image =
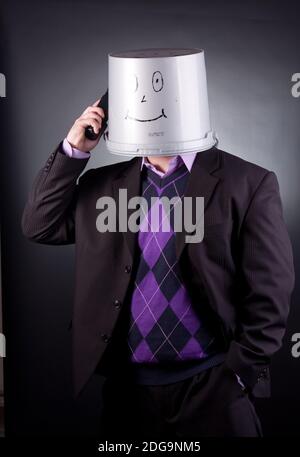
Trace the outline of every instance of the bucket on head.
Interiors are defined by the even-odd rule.
[[[109,109],[109,128],[105,138],[108,150],[113,153],[123,155],[143,156],[154,155],[174,155],[186,153],[197,152],[211,148],[216,142],[215,134],[211,129],[209,111],[204,51],[200,49],[185,49],[156,48],[109,53]]]

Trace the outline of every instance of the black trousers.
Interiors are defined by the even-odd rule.
[[[181,381],[165,385],[139,385],[129,381],[121,374],[105,379],[102,392],[103,405],[101,421],[101,437],[114,439],[163,439],[211,437],[262,437],[261,425],[252,402],[248,394],[244,392],[237,380],[235,374],[222,363],[203,372]]]

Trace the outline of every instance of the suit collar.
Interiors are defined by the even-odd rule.
[[[213,174],[217,170],[221,167],[220,158],[220,151],[215,147],[212,148],[198,153],[196,157],[187,183],[187,187],[184,196],[187,197],[192,197],[192,202],[197,197],[204,197],[204,214],[210,200],[219,181],[219,178]],[[185,237],[189,234],[185,229],[184,224],[182,224],[184,230],[176,233],[176,248],[177,258],[179,259],[186,244],[185,241]],[[193,220],[197,223],[199,222],[199,218],[203,216],[202,214],[196,221],[196,215],[193,215]],[[195,210],[195,206],[193,204],[193,210]]]
[[[127,189],[127,202],[132,198],[140,195],[141,185],[141,174],[140,170],[142,161],[142,157],[136,157],[126,162],[120,172],[115,178],[113,182],[113,189],[114,199],[117,203],[119,199],[119,189]],[[133,260],[137,237],[137,233],[132,232],[128,230],[123,233],[125,239],[130,253]],[[130,215],[136,211],[135,209],[128,209],[127,214],[129,219]]]
[[[209,173],[213,173],[214,171],[218,169],[222,166],[221,162],[221,158],[220,151],[217,147],[213,146],[213,147],[207,150],[196,153],[194,158],[192,154],[185,154],[191,158],[192,162],[191,161],[192,166],[187,168],[192,172],[195,167],[200,167],[205,170]],[[126,177],[128,174],[135,173],[136,170],[140,171],[142,167],[143,157],[135,157],[130,160],[126,161],[122,163],[122,168],[119,174],[114,178],[117,179],[122,176]]]

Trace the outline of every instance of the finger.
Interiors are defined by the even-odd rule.
[[[89,112],[87,113],[82,115],[81,118],[92,118],[102,123],[102,116],[98,113],[93,112]]]
[[[85,127],[92,126],[96,134],[97,133],[99,132],[101,127],[98,121],[94,120],[96,119],[87,118],[85,119],[81,118],[76,121],[78,125],[82,126],[80,127]]]
[[[95,117],[100,120],[101,119],[102,121],[103,117],[103,114],[101,112],[94,110],[87,110],[79,117]]]
[[[105,114],[103,108],[99,107],[90,106],[88,107],[87,107],[85,111],[81,114],[84,114],[92,112],[100,114],[100,115],[103,119],[105,116]]]
[[[92,106],[97,106],[99,104],[100,100],[99,98],[98,100],[94,102]]]

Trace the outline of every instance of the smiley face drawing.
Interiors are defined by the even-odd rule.
[[[141,94],[139,97],[140,103],[147,103],[149,98],[157,93],[162,91],[164,86],[164,81],[162,73],[159,71],[155,71],[152,75],[152,88],[153,90],[151,94],[146,95],[141,90]],[[153,118],[148,119],[144,119],[138,118],[131,114],[128,108],[125,118],[125,120],[129,119],[130,120],[138,122],[152,122],[157,120],[161,118],[167,118],[164,108],[161,108],[161,112]],[[132,77],[132,88],[133,93],[137,93],[139,89],[139,79],[135,73]]]
[[[177,155],[183,153],[197,152],[208,148],[215,144],[214,134],[210,124],[204,53],[201,49],[149,48],[109,53],[108,77],[109,105],[109,124],[105,138],[107,148],[110,152],[120,155],[140,156],[157,155]]]

